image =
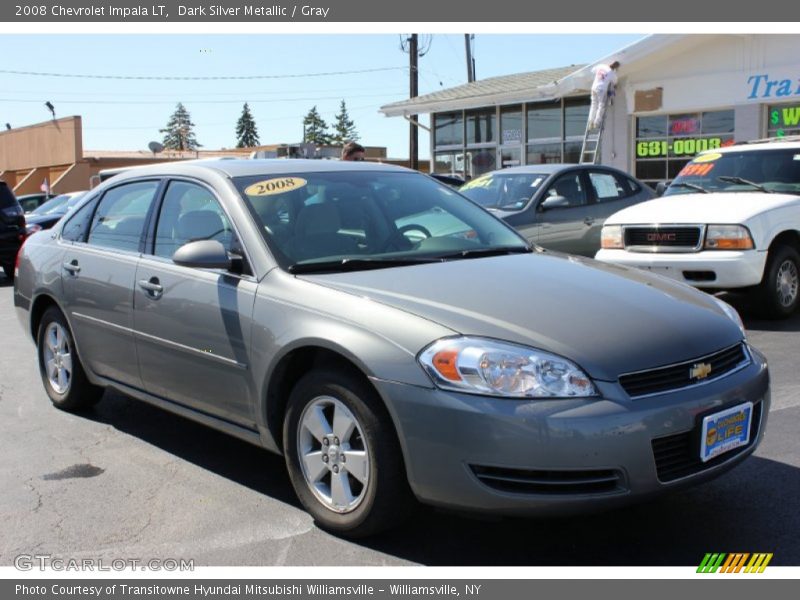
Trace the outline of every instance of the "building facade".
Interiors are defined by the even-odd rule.
[[[622,169],[651,184],[673,178],[698,151],[750,140],[800,134],[800,35],[728,34],[698,35],[652,35],[590,64],[488,79],[381,107],[387,116],[430,115],[431,170],[473,177],[487,171],[513,165],[558,162],[578,162],[588,114],[593,64],[620,61],[618,88],[608,111],[599,161]]]

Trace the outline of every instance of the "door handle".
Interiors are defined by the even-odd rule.
[[[68,263],[66,262],[62,264],[63,269],[67,271],[72,275],[77,274],[81,269],[78,264],[77,260],[72,260],[74,261]]]
[[[163,292],[163,288],[160,284],[158,278],[153,277],[148,280],[139,280],[138,285],[148,293],[148,295],[154,298],[159,298]]]
[[[590,217],[586,217],[583,221],[585,225],[590,226],[594,224],[595,219],[594,219]]]

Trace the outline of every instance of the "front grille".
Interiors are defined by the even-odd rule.
[[[757,438],[761,419],[762,402],[758,402],[753,406],[750,437],[748,444],[722,454],[704,463],[700,458],[700,435],[702,419],[698,419],[698,423],[693,430],[679,434],[652,440],[652,447],[658,478],[661,482],[668,482],[700,472],[726,461],[742,453],[752,446]]]
[[[624,243],[626,248],[635,247],[647,248],[648,250],[655,251],[659,248],[667,248],[673,250],[677,248],[694,249],[700,246],[701,228],[697,226],[687,227],[626,227],[624,231]]]
[[[633,398],[670,391],[714,380],[727,374],[750,362],[749,357],[742,343],[713,354],[669,366],[619,376],[619,382],[628,395]],[[695,367],[702,363],[710,365],[711,369],[706,378],[701,379],[693,378],[691,372]]]
[[[615,470],[550,471],[518,469],[510,468],[470,465],[471,470],[480,481],[489,487],[498,491],[523,494],[569,495],[574,494],[598,494],[619,492],[624,490],[622,475]]]

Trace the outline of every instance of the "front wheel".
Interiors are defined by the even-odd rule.
[[[793,314],[800,302],[800,253],[792,246],[783,245],[777,247],[770,251],[763,280],[757,291],[760,309],[766,317],[776,319],[786,318]]]
[[[364,537],[400,524],[413,504],[413,499],[405,474],[400,446],[388,415],[376,393],[365,380],[345,372],[325,370],[307,374],[297,384],[291,394],[284,423],[284,450],[289,474],[294,488],[303,505],[321,527],[348,537]]]
[[[102,397],[103,389],[89,382],[76,351],[74,341],[68,323],[59,309],[54,306],[45,311],[40,324],[37,337],[37,350],[41,377],[46,391],[52,402],[58,408],[69,411],[76,411],[91,407]]]

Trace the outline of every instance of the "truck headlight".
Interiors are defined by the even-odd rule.
[[[565,358],[536,349],[488,339],[472,337],[457,337],[438,340],[423,350],[418,357],[419,362],[437,386],[443,389],[477,394],[518,398],[560,398],[597,396],[597,391],[590,379],[578,366]]]
[[[754,243],[748,229],[741,225],[708,225],[705,238],[704,249],[711,250],[748,250],[754,248]]]
[[[602,227],[601,232],[601,249],[624,249],[622,227],[619,225],[607,225]]]

